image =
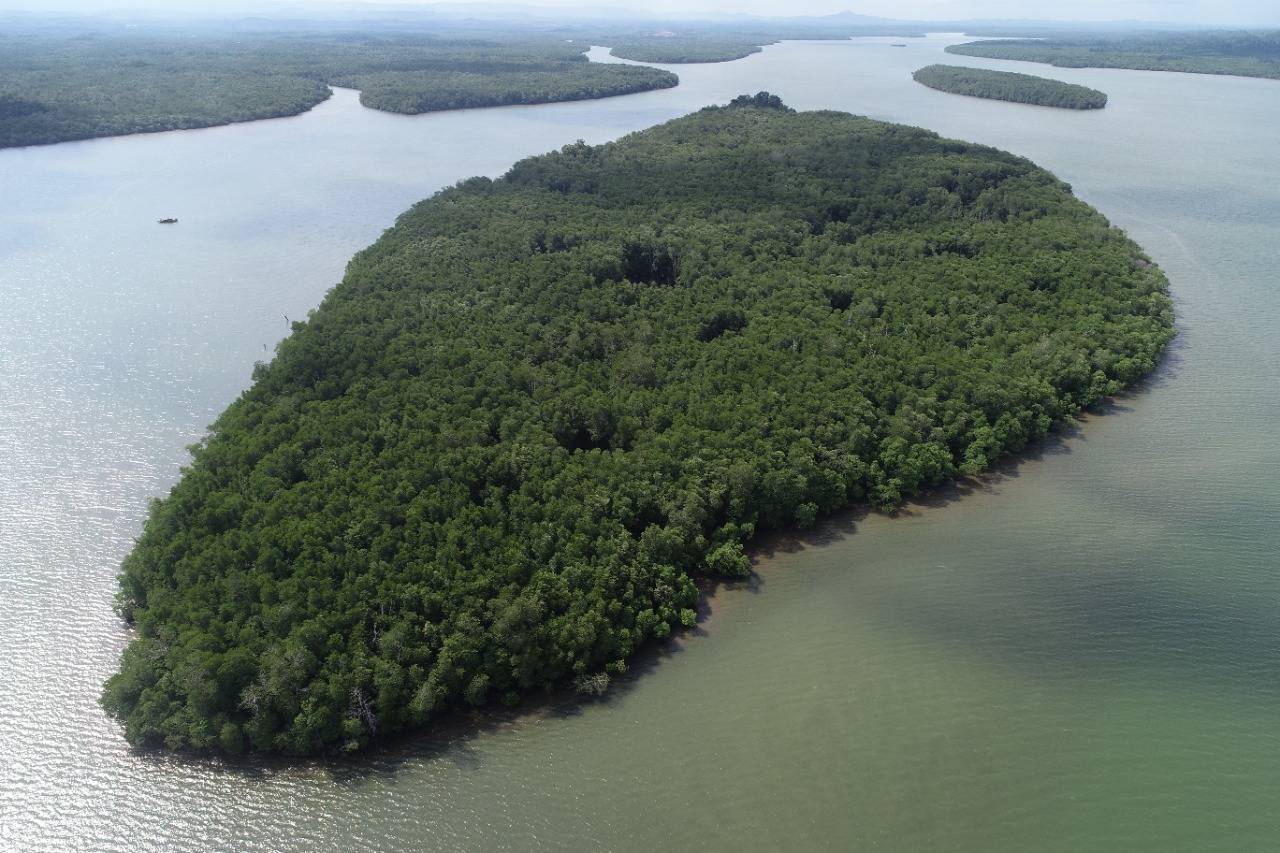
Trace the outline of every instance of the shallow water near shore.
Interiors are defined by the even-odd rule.
[[[955,36],[779,44],[736,63],[678,67],[679,88],[591,102],[400,117],[363,109],[346,89],[299,118],[0,152],[0,601],[0,848],[30,850],[681,849],[1269,851],[1280,837],[1280,445],[1280,281],[1280,81],[1148,72],[1072,69],[943,55]],[[644,659],[606,702],[560,705],[481,727],[454,725],[344,763],[237,763],[132,753],[95,702],[127,636],[110,609],[116,573],[154,498],[176,479],[187,446],[247,384],[253,364],[340,279],[345,262],[415,201],[470,174],[500,175],[514,160],[580,139],[595,143],[761,88],[802,109],[842,109],[1009,149],[1055,172],[1143,246],[1171,277],[1181,331],[1160,371],[1137,392],[984,483],[913,506],[898,517],[852,514],[763,544],[755,582],[717,590],[701,625],[664,654]],[[933,61],[1019,71],[1099,88],[1111,96],[1106,109],[1081,113],[947,95],[913,83],[909,72]]]

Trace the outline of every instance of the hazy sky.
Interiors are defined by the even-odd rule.
[[[567,11],[577,8],[634,10],[685,17],[698,12],[734,12],[780,16],[829,14],[846,10],[869,15],[910,19],[1025,18],[1082,21],[1135,20],[1246,26],[1280,26],[1280,0],[515,0],[514,4]],[[129,9],[163,12],[220,10],[226,12],[292,5],[284,0],[115,0],[0,0],[0,9],[103,11]],[[359,6],[376,0],[303,0],[302,4],[312,9],[327,6]],[[400,5],[431,5],[432,0],[389,0]],[[448,0],[453,7],[466,5],[470,0]],[[492,0],[475,0],[480,5],[492,5]]]
[[[847,10],[863,14],[899,18],[959,19],[968,18],[1025,18],[1071,20],[1144,20],[1267,25],[1280,25],[1280,0],[649,0],[642,3],[619,3],[633,8],[686,12],[693,8],[711,11],[782,15],[828,14]],[[570,7],[584,5],[580,0],[528,0],[525,4],[546,7]]]

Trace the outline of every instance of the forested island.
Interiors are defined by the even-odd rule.
[[[1280,31],[1215,32],[1171,33],[1154,35],[983,41],[949,46],[945,49],[950,53],[981,57],[1046,63],[1061,67],[1099,67],[1232,75],[1280,79]]]
[[[1074,109],[1099,109],[1105,107],[1108,96],[1101,91],[1087,87],[1025,74],[949,65],[935,64],[917,70],[912,76],[915,81],[934,89],[949,93],[1044,106]]]
[[[517,163],[502,179],[472,178],[417,205],[350,264],[345,278],[254,373],[252,386],[217,419],[168,496],[155,502],[121,577],[117,609],[137,629],[101,699],[133,745],[209,751],[308,754],[358,749],[378,738],[491,703],[513,704],[567,684],[596,693],[643,647],[695,623],[696,577],[748,575],[747,545],[760,531],[800,526],[854,503],[888,509],[946,478],[980,472],[1150,371],[1174,331],[1165,280],[1137,246],[1050,174],[1021,157],[912,128],[829,111],[797,113],[764,92],[595,147],[580,143]]]
[[[132,133],[192,128],[300,114],[328,97],[330,85],[359,88],[364,106],[400,113],[606,97],[675,86],[679,79],[668,71],[638,66],[589,63],[581,46],[550,36],[517,32],[470,32],[449,36],[418,33],[265,33],[177,36],[160,32],[148,35],[11,34],[0,36],[0,148]]]

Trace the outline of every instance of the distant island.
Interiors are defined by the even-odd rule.
[[[697,576],[743,577],[752,569],[744,548],[760,531],[803,526],[852,503],[889,509],[934,484],[987,468],[1149,372],[1174,332],[1166,281],[1137,246],[1048,172],[1010,153],[833,111],[797,113],[762,92],[597,147],[579,143],[519,162],[502,179],[472,178],[417,205],[350,263],[345,278],[254,373],[252,386],[217,419],[170,494],[155,503],[119,580],[118,611],[137,629],[101,699],[133,745],[209,751],[310,754],[349,749],[489,703],[515,704],[564,685],[600,693],[640,649],[696,623]]]
[[[979,41],[946,47],[947,52],[970,56],[1046,63],[1061,67],[1097,67],[1245,76],[1280,79],[1280,30],[1272,31],[1167,33],[1157,35]]]
[[[1095,89],[1025,74],[958,66],[935,64],[920,69],[912,74],[914,80],[928,87],[949,93],[1044,106],[1082,110],[1104,108],[1107,102],[1107,95]]]

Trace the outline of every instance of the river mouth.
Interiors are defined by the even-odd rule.
[[[778,44],[739,62],[682,68],[677,89],[599,101],[401,117],[362,108],[344,91],[296,119],[0,152],[7,203],[0,212],[0,459],[0,588],[10,608],[0,627],[6,693],[0,697],[0,846],[67,850],[92,837],[102,849],[652,848],[663,844],[737,850],[779,846],[996,851],[1268,849],[1280,830],[1271,802],[1280,756],[1273,738],[1280,626],[1274,424],[1280,416],[1274,270],[1280,267],[1280,103],[1274,81],[1112,70],[1060,69],[978,59],[974,65],[1053,76],[1108,92],[1108,109],[1069,116],[918,91],[909,71],[947,57],[935,36],[896,49],[876,41]],[[202,429],[246,385],[254,362],[340,278],[344,264],[412,203],[469,174],[498,175],[518,158],[575,141],[599,142],[761,88],[802,109],[831,108],[919,126],[1022,154],[1053,171],[1142,245],[1171,278],[1180,321],[1173,359],[1150,386],[1066,441],[1070,453],[1046,453],[988,489],[898,518],[856,518],[856,533],[774,550],[759,568],[762,587],[718,590],[707,630],[610,701],[503,725],[348,776],[307,765],[220,774],[203,762],[161,761],[132,754],[95,702],[125,635],[109,609],[117,571],[152,496],[164,493]],[[182,224],[159,235],[154,219],[172,213]]]

